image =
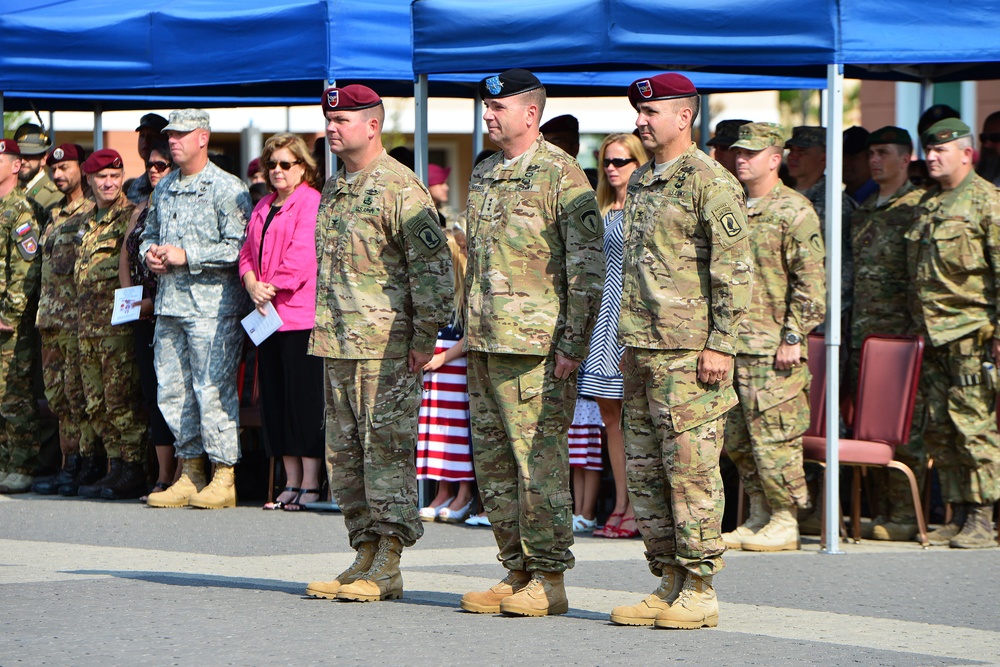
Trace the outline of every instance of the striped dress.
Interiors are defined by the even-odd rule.
[[[583,467],[584,469],[600,471],[603,469],[601,428],[602,420],[599,408],[595,401],[581,397],[577,399],[573,420],[568,432],[569,448],[569,462],[571,467]]]
[[[598,318],[592,334],[590,350],[578,373],[578,393],[582,396],[615,399],[623,399],[623,378],[619,371],[619,363],[625,348],[618,344],[618,334],[619,314],[623,289],[623,210],[609,210],[605,217],[604,251],[606,258],[606,276]]]
[[[423,376],[423,393],[419,416],[419,425],[417,451],[417,475],[419,479],[432,479],[453,482],[474,480],[471,452],[469,398],[467,390],[467,359],[463,356],[445,364],[437,370],[425,372]],[[434,354],[441,353],[454,346],[462,337],[461,329],[450,326],[440,330]]]

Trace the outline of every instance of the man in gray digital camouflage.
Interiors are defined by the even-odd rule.
[[[411,546],[424,534],[417,507],[418,498],[414,455],[422,388],[421,369],[434,353],[438,330],[449,322],[454,288],[450,253],[430,194],[413,172],[386,153],[381,140],[385,113],[381,97],[363,84],[325,90],[322,101],[330,149],[343,164],[324,187],[315,229],[318,269],[316,322],[309,342],[309,353],[323,358],[327,410],[326,451],[331,490],[344,515],[351,545],[357,552],[355,562],[333,580],[310,582],[305,592],[313,597],[354,601],[375,601],[402,598],[403,582],[399,567],[402,548]]]
[[[194,507],[214,509],[236,506],[234,467],[240,456],[238,433],[239,408],[236,381],[244,335],[239,319],[250,309],[237,272],[238,255],[252,204],[245,184],[208,161],[209,114],[199,109],[173,111],[163,131],[168,137],[172,160],[180,167],[159,181],[150,202],[146,226],[141,236],[140,253],[149,269],[160,276],[155,304],[156,324],[154,361],[158,385],[158,405],[175,439],[175,447],[184,471],[169,489],[148,495],[147,504],[152,507]],[[207,486],[203,455],[207,453],[215,467],[213,479]]]
[[[855,293],[852,315],[850,378],[851,396],[856,394],[861,348],[865,337],[872,334],[907,334],[914,330],[908,300],[902,297],[910,292],[905,235],[914,220],[914,206],[920,197],[907,176],[913,147],[911,135],[904,129],[887,125],[868,135],[869,162],[872,176],[879,190],[866,199],[854,213],[851,222],[855,268]],[[879,488],[879,505],[874,509],[875,519],[865,527],[864,537],[880,540],[911,540],[918,529],[909,483],[899,471],[870,471]],[[923,483],[926,463],[923,433],[926,411],[919,393],[908,444],[896,447],[894,458],[910,467],[919,482]]]
[[[749,314],[740,322],[734,380],[740,403],[726,416],[726,451],[736,465],[750,501],[750,515],[746,523],[722,537],[728,547],[753,551],[797,550],[800,546],[796,510],[808,503],[802,456],[802,436],[810,423],[809,383],[805,337],[825,316],[825,251],[817,215],[807,198],[781,183],[778,172],[783,156],[783,129],[774,123],[751,123],[741,126],[732,150],[736,153],[736,175],[746,189],[749,238],[755,263],[754,286]]]
[[[931,125],[922,135],[929,175],[938,183],[919,195],[914,224],[906,234],[908,264],[914,293],[913,316],[919,330],[929,342],[924,352],[921,383],[929,414],[924,440],[939,476],[942,500],[952,506],[951,522],[927,535],[931,544],[963,548],[984,548],[997,546],[992,522],[993,506],[1000,497],[1000,443],[996,422],[997,374],[996,364],[1000,359],[1000,336],[997,303],[1000,288],[1000,196],[996,188],[973,170],[973,141],[970,128],[959,119],[948,118]]]
[[[653,160],[637,170],[630,179],[624,212],[623,290],[618,341],[627,347],[622,363],[624,378],[624,424],[629,492],[651,572],[661,579],[659,587],[637,605],[616,607],[611,614],[612,623],[673,628],[714,627],[718,622],[718,604],[712,578],[723,568],[721,524],[724,497],[719,465],[726,413],[738,402],[732,382],[739,324],[750,307],[753,271],[742,188],[731,173],[699,150],[692,140],[692,126],[699,110],[699,94],[689,79],[673,72],[632,82],[627,95],[638,115],[636,122],[643,145],[654,154]]]
[[[479,487],[507,576],[488,590],[465,593],[460,604],[466,612],[534,616],[565,613],[569,608],[562,577],[574,565],[568,436],[576,398],[575,370],[586,355],[600,304],[604,278],[603,225],[588,179],[571,155],[544,140],[538,128],[546,100],[543,84],[528,70],[514,69],[484,79],[479,85],[491,141],[503,150],[479,163],[472,173],[468,202],[469,256],[466,293],[469,310],[466,335],[473,455]]]

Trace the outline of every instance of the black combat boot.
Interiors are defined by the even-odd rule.
[[[58,493],[61,486],[72,483],[82,464],[82,457],[77,454],[69,454],[66,458],[62,469],[54,476],[35,482],[32,487],[32,492],[41,495],[52,495]]]
[[[119,475],[115,480],[107,484],[102,488],[100,497],[107,500],[136,499],[147,493],[147,484],[146,475],[143,464],[139,462],[124,462]]]
[[[107,463],[105,458],[95,456],[87,457],[82,455],[77,474],[72,481],[59,487],[58,491],[59,495],[68,497],[77,496],[81,486],[92,484],[105,476],[107,469]]]
[[[123,466],[121,458],[115,458],[110,460],[110,467],[106,475],[91,485],[80,485],[78,492],[80,496],[88,498],[100,498],[103,489],[114,482],[121,473]]]

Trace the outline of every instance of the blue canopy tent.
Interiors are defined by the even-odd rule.
[[[858,0],[772,0],[765,5],[734,0],[669,0],[508,0],[500,5],[464,0],[413,0],[413,67],[418,76],[453,71],[495,72],[518,66],[536,71],[623,70],[638,69],[741,72],[826,76],[829,101],[827,108],[827,249],[828,313],[840,311],[840,196],[844,69],[851,77],[926,81],[1000,77],[1000,41],[1000,0],[971,3],[948,3],[946,12],[930,0],[886,0],[876,5]],[[827,553],[838,553],[839,472],[838,459],[839,401],[827,401],[827,439],[829,444],[826,492]],[[830,318],[827,333],[827,368],[836,368],[841,337],[838,318]],[[838,374],[828,373],[827,396],[839,396]]]

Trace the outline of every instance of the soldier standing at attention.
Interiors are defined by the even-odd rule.
[[[110,464],[107,474],[94,483],[80,486],[78,492],[83,497],[113,499],[137,498],[146,491],[145,472],[144,422],[138,414],[138,372],[129,329],[110,325],[114,309],[114,293],[118,286],[118,261],[127,226],[134,209],[123,191],[124,167],[121,155],[112,149],[102,149],[93,153],[82,165],[93,194],[96,206],[87,220],[76,258],[74,273],[79,306],[77,316],[81,376],[89,420],[102,441]]]
[[[344,515],[351,547],[358,551],[354,563],[333,580],[310,582],[305,593],[319,598],[372,601],[402,598],[404,588],[399,566],[402,548],[411,546],[424,534],[417,507],[418,497],[414,456],[422,388],[421,369],[433,356],[439,329],[449,321],[454,289],[450,252],[430,194],[413,172],[386,153],[381,142],[385,111],[380,96],[363,84],[325,90],[322,100],[330,149],[343,164],[323,189],[316,225],[316,248],[318,264],[316,323],[309,341],[309,353],[323,358],[327,409],[326,450],[331,490]]]
[[[18,178],[27,199],[36,204],[44,215],[39,221],[40,228],[44,228],[48,222],[48,214],[62,199],[62,194],[43,167],[50,144],[49,139],[41,126],[26,122],[15,131],[14,138],[18,144],[22,153],[22,164]]]
[[[66,485],[65,495],[76,495],[80,484],[91,484],[105,475],[105,460],[95,457],[96,435],[86,415],[86,404],[80,372],[79,336],[77,330],[78,299],[74,278],[74,268],[79,242],[95,207],[94,199],[84,195],[81,164],[84,159],[84,148],[74,144],[63,144],[53,149],[47,160],[54,183],[65,197],[51,212],[51,219],[41,238],[41,287],[36,322],[42,340],[43,378],[49,407],[59,420],[59,438],[64,460],[61,472],[51,479],[36,482],[31,489],[35,494],[55,494]]]
[[[732,376],[740,323],[750,307],[753,270],[742,187],[729,171],[700,151],[692,141],[692,127],[699,110],[699,94],[689,79],[671,72],[631,83],[627,97],[638,113],[636,122],[643,144],[655,157],[631,176],[624,213],[623,291],[618,339],[627,348],[622,362],[624,379],[624,422],[629,490],[650,570],[661,579],[658,589],[634,606],[616,607],[611,614],[612,623],[677,628],[714,627],[718,622],[718,605],[712,579],[723,568],[721,526],[724,496],[719,466],[726,413],[738,403]]]
[[[938,183],[922,193],[916,207],[916,221],[906,235],[908,264],[915,297],[914,320],[931,345],[925,347],[921,383],[929,410],[925,441],[939,475],[943,502],[952,504],[952,521],[927,536],[931,544],[963,548],[996,547],[992,523],[992,506],[1000,497],[1000,445],[996,417],[997,372],[995,365],[1000,359],[997,299],[1000,293],[1000,196],[995,186],[976,174],[973,168],[973,143],[970,128],[958,119],[944,119],[934,124],[922,134],[929,174]]]
[[[35,208],[17,188],[19,170],[23,166],[17,141],[0,139],[0,271],[4,277],[0,284],[0,494],[25,493],[31,489],[39,448],[37,437],[39,422],[37,403],[32,388],[38,346],[35,325],[41,264],[38,252],[38,224],[35,217]]]
[[[808,199],[782,183],[778,174],[783,154],[782,126],[771,123],[750,123],[742,126],[732,148],[736,155],[736,176],[746,188],[749,236],[755,267],[750,313],[739,324],[734,383],[740,403],[726,415],[725,448],[737,468],[750,500],[750,515],[746,523],[722,537],[727,547],[755,551],[797,550],[800,546],[796,510],[808,502],[802,457],[802,435],[809,427],[810,413],[806,334],[823,321],[825,310],[825,252],[817,216]]]
[[[239,251],[251,209],[249,193],[243,182],[208,161],[209,114],[197,108],[171,112],[168,125],[164,127],[173,160],[179,168],[160,180],[151,198],[139,252],[149,269],[160,276],[155,304],[156,323],[154,361],[158,383],[158,405],[175,439],[175,449],[184,469],[179,479],[166,490],[148,495],[147,505],[154,507],[194,507],[214,509],[236,506],[234,467],[240,456],[238,433],[239,406],[236,382],[244,335],[239,319],[250,309],[237,269]],[[216,465],[212,482],[205,486],[204,453]]]
[[[908,302],[902,296],[910,292],[905,236],[914,220],[914,206],[920,197],[907,175],[913,146],[911,137],[905,129],[887,126],[873,132],[868,136],[869,159],[872,177],[879,189],[862,203],[852,217],[853,252],[855,264],[855,291],[859,298],[854,299],[852,317],[850,379],[851,396],[856,392],[862,343],[869,334],[908,334],[914,329]],[[882,501],[867,537],[880,540],[910,540],[916,535],[918,528],[909,485],[902,473],[887,471],[873,471],[881,489],[879,497]],[[926,466],[926,455],[923,442],[923,401],[919,395],[909,442],[895,449],[895,459],[910,467],[919,482],[923,483]]]
[[[733,174],[736,175],[736,152],[730,147],[738,138],[739,128],[752,121],[739,119],[723,120],[717,123],[714,136],[706,143],[713,148],[712,157]]]
[[[576,369],[586,356],[599,309],[604,279],[603,226],[593,190],[574,157],[543,139],[538,127],[546,100],[543,84],[529,71],[515,68],[480,82],[490,140],[502,149],[479,164],[472,173],[468,198],[469,256],[467,275],[468,326],[466,335],[473,452],[476,476],[507,576],[487,591],[465,593],[460,604],[465,611],[530,616],[567,613],[568,605],[563,582],[564,571],[574,565],[568,434],[576,402]]]

